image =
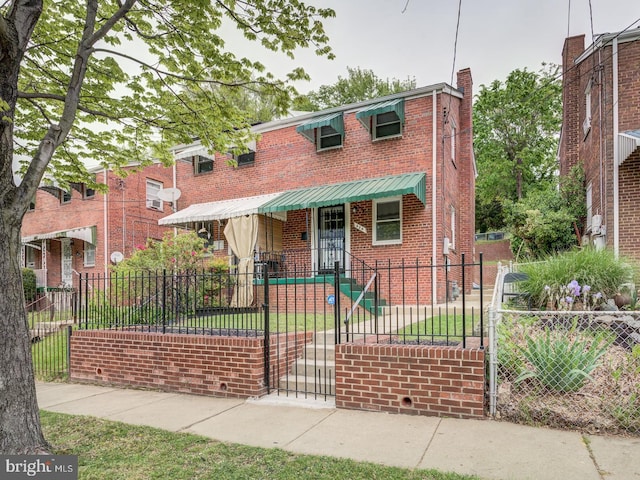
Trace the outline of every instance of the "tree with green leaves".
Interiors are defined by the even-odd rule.
[[[405,80],[391,79],[383,79],[377,76],[372,70],[347,67],[348,77],[338,76],[337,82],[330,85],[322,85],[315,91],[297,97],[294,103],[294,109],[305,111],[316,111],[384,96],[416,88],[415,79],[409,78]]]
[[[539,72],[517,69],[510,73],[505,82],[496,80],[487,87],[482,85],[475,101],[473,114],[474,132],[474,147],[478,171],[476,186],[476,224],[481,231],[497,230],[507,226],[503,217],[504,204],[508,200],[515,202],[524,197],[532,189],[538,188],[541,183],[551,184],[556,182],[554,174],[557,168],[556,155],[561,122],[562,106],[561,96],[562,86],[557,74],[559,68],[552,66],[544,66]]]
[[[536,188],[530,189],[525,197],[515,202],[507,200],[504,205],[506,222],[512,235],[511,242],[512,251],[517,258],[535,260],[568,250],[581,244],[581,233],[586,214],[586,196],[584,188],[584,172],[581,166],[575,166],[561,182],[559,187],[554,183],[542,183]]]
[[[238,28],[246,39],[293,58],[296,48],[313,48],[318,55],[333,57],[322,21],[335,15],[332,10],[313,7],[298,0],[224,0],[202,1],[168,0],[63,0],[52,2],[37,0],[8,0],[0,4],[0,286],[0,395],[0,453],[21,454],[44,452],[48,448],[40,427],[20,267],[21,222],[45,174],[54,176],[62,186],[81,181],[104,192],[107,187],[94,184],[83,162],[91,160],[114,170],[131,163],[145,165],[155,160],[171,161],[170,147],[199,138],[205,147],[222,151],[250,140],[249,121],[224,90],[260,88],[272,94],[277,112],[287,111],[293,91],[289,82],[308,78],[303,69],[296,68],[283,79],[274,78],[260,62],[232,54],[225,45],[224,28]],[[20,184],[16,186],[12,170],[14,154],[23,159]],[[213,90],[209,85],[224,86]]]

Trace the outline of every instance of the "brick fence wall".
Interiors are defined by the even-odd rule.
[[[434,346],[343,344],[336,346],[336,407],[343,408],[420,415],[432,415],[462,418],[479,418],[484,416],[484,361],[485,355],[484,350]]]
[[[264,395],[268,392],[264,380],[264,338],[228,337],[98,330],[86,331],[74,331],[71,340],[71,353],[70,376],[72,380],[136,387],[150,388],[166,391],[228,397],[245,398]],[[285,371],[311,337],[310,331],[284,335],[271,335],[270,346],[272,354],[272,364]],[[276,348],[279,343],[300,346],[295,354],[278,358],[276,352],[286,352],[285,348]]]

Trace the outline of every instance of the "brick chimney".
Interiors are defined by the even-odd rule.
[[[473,123],[472,119],[473,85],[471,70],[467,68],[457,72],[457,88],[462,91],[464,96],[460,104],[458,115],[458,134],[460,138],[458,144],[460,149],[458,158],[460,203],[458,213],[459,217],[460,235],[459,240],[460,252],[466,255],[466,261],[474,260],[475,220],[475,175],[473,145]]]
[[[563,103],[562,132],[559,149],[560,175],[567,175],[569,170],[579,162],[579,146],[583,139],[583,135],[580,111],[580,107],[584,102],[583,98],[584,93],[580,88],[580,69],[576,67],[574,62],[584,51],[584,35],[580,35],[566,38],[562,53],[562,99]]]

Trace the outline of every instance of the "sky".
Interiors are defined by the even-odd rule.
[[[312,81],[295,84],[299,92],[304,93],[321,85],[334,83],[339,76],[347,77],[347,66],[373,70],[379,78],[415,78],[417,88],[443,82],[455,85],[454,63],[454,47],[459,0],[310,0],[305,0],[312,5],[334,8],[337,17],[324,22],[336,59],[328,60],[307,51],[297,52],[295,61],[289,61],[281,55],[261,54],[257,57],[275,74],[281,77],[294,67],[301,66],[311,75]],[[640,0],[522,0],[461,0],[455,70],[470,67],[474,82],[474,92],[495,80],[504,81],[510,72],[516,69],[540,70],[543,62],[559,64],[565,37],[585,34],[585,47],[591,43],[591,17],[594,35],[622,31],[635,22],[632,28],[640,27]],[[241,40],[229,38],[227,45],[252,58],[256,59],[256,45],[244,47]]]

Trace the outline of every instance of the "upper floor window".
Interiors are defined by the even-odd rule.
[[[456,153],[457,131],[457,127],[455,121],[451,118],[449,119],[451,132],[450,134],[451,138],[450,139],[451,159],[454,164],[456,163]]]
[[[69,191],[60,190],[59,197],[60,203],[63,204],[70,203],[72,198],[72,195],[70,191],[68,192]]]
[[[585,91],[585,117],[583,123],[583,133],[585,137],[586,137],[590,130],[591,124],[591,107],[592,107],[591,103],[592,101],[591,96],[592,80],[589,80],[587,87]]]
[[[234,155],[234,159],[236,160],[238,166],[253,165],[255,162],[255,151],[251,151],[242,154],[236,155]]]
[[[194,173],[197,175],[212,172],[214,164],[214,159],[212,158],[200,155],[198,155],[193,157]]]
[[[301,134],[310,141],[316,145],[316,151],[320,151],[342,147],[344,138],[344,121],[342,112],[338,112],[314,118],[307,122],[297,127],[296,131]]]
[[[401,197],[374,200],[373,207],[373,245],[398,244],[402,243],[402,204]]]
[[[149,208],[161,211],[163,210],[163,204],[162,200],[158,197],[158,193],[163,187],[162,183],[151,179],[147,179],[146,184],[146,204],[147,208]]]
[[[84,185],[82,191],[84,200],[85,199],[94,198],[95,196],[96,191],[86,185]]]
[[[397,99],[372,105],[356,113],[356,117],[370,133],[373,141],[386,138],[393,138],[402,136],[404,119],[404,99]]]

